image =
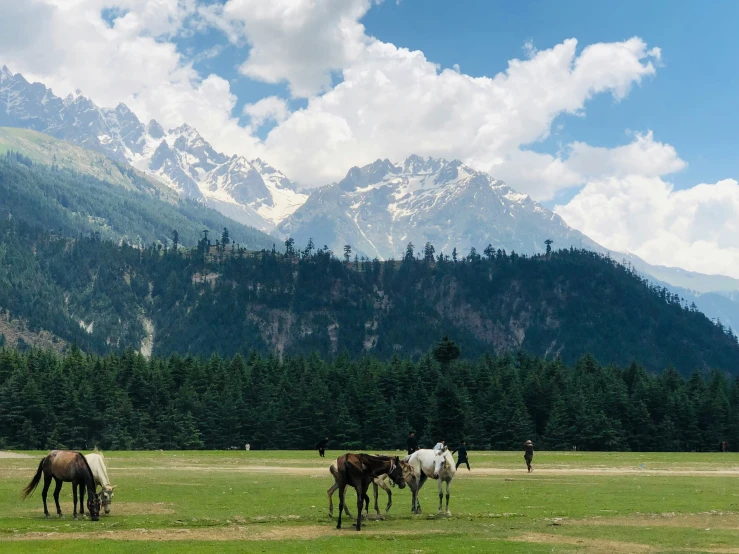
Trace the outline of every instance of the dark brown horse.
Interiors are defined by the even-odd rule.
[[[337,472],[337,482],[340,500],[337,529],[341,529],[342,516],[345,506],[345,488],[350,485],[357,491],[357,521],[355,525],[357,531],[361,530],[362,507],[364,500],[367,496],[367,489],[376,477],[385,474],[401,489],[406,485],[399,457],[375,456],[364,454],[355,454],[347,453],[344,458],[343,471]]]
[[[98,521],[100,512],[100,500],[96,490],[93,474],[84,456],[79,452],[55,450],[43,458],[39,464],[36,474],[29,484],[23,489],[23,498],[28,497],[37,488],[43,473],[44,479],[44,485],[42,495],[45,516],[49,517],[47,506],[47,494],[53,477],[56,483],[55,489],[53,494],[56,505],[58,517],[62,516],[59,500],[59,495],[63,482],[71,482],[73,490],[74,512],[74,519],[77,519],[77,490],[79,486],[80,500],[80,512],[84,518],[84,498],[86,489],[88,494],[87,505],[92,521]]]

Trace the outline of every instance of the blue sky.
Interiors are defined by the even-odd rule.
[[[644,2],[627,0],[616,3],[568,0],[564,2],[533,1],[517,2],[422,0],[404,0],[399,3],[388,1],[373,7],[362,20],[368,34],[395,45],[423,51],[428,59],[447,69],[458,63],[463,72],[473,76],[490,76],[505,70],[510,59],[524,57],[523,45],[531,40],[536,48],[546,49],[570,37],[578,38],[580,48],[592,43],[618,41],[638,36],[662,49],[662,63],[656,75],[633,90],[627,99],[618,103],[608,96],[597,96],[586,105],[586,118],[563,114],[556,121],[564,127],[553,130],[550,138],[527,147],[535,151],[555,153],[560,145],[577,140],[600,146],[617,146],[627,140],[626,132],[653,130],[656,139],[674,146],[688,166],[670,177],[677,189],[739,175],[739,107],[736,100],[739,87],[739,2],[722,1],[705,3],[683,0]],[[220,44],[224,50],[216,57],[195,64],[202,73],[214,72],[232,81],[232,90],[240,97],[235,111],[270,94],[290,98],[287,85],[261,83],[239,75],[237,68],[249,52],[248,45],[228,45],[220,31],[213,29],[177,41],[182,52],[201,52]],[[305,106],[304,99],[291,102],[293,109]],[[264,127],[259,136],[265,136],[270,127]]]
[[[607,247],[634,252],[650,262],[739,277],[739,167],[738,157],[739,1],[702,2],[678,0],[644,2],[440,0],[196,0],[37,0],[4,4],[0,27],[0,62],[65,94],[77,87],[102,107],[124,102],[142,119],[157,118],[166,128],[188,122],[221,152],[265,159],[305,188],[320,186],[343,177],[349,168],[383,158],[399,161],[411,154],[460,159],[474,168],[489,173],[553,209],[571,225]]]

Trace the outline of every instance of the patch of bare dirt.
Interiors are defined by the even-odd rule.
[[[346,535],[354,530],[348,523],[343,530],[338,530],[331,524],[324,526],[315,525],[274,527],[267,529],[254,526],[244,526],[221,528],[193,529],[141,529],[80,533],[38,532],[20,533],[12,535],[0,535],[0,542],[7,541],[102,539],[128,541],[235,541],[240,540],[263,541],[298,540],[312,540],[324,537]],[[418,530],[420,531],[377,530],[365,527],[363,531],[370,535],[427,535],[431,533],[440,533],[443,531]]]
[[[671,527],[705,529],[739,529],[739,513],[721,512],[706,512],[695,514],[676,514],[672,513],[652,514],[636,514],[624,517],[598,517],[579,520],[569,520],[562,523],[568,525],[624,526],[645,527]]]
[[[594,554],[632,554],[642,552],[656,552],[655,548],[647,544],[600,539],[582,538],[569,536],[537,533],[528,533],[518,537],[508,538],[504,540],[509,541],[543,544],[551,544],[570,545],[584,548],[586,552]]]
[[[31,458],[32,456],[25,454],[6,451],[0,451],[0,459],[6,459],[27,458]]]
[[[176,513],[171,503],[157,503],[135,502],[116,502],[114,497],[111,509],[112,514],[117,515],[167,515]]]
[[[58,337],[45,330],[35,331],[29,330],[26,321],[21,319],[13,318],[6,312],[0,314],[0,334],[5,335],[6,344],[13,346],[21,339],[25,342],[36,348],[53,350],[60,354],[66,346],[66,342]]]

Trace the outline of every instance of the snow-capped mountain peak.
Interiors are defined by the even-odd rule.
[[[591,240],[570,228],[555,214],[485,173],[476,171],[460,161],[412,155],[398,164],[380,159],[363,167],[352,168],[343,180],[314,192],[304,205],[278,227],[283,234],[292,236],[298,244],[306,243],[309,238],[317,237],[336,250],[349,243],[355,252],[371,257],[388,258],[401,256],[410,241],[420,248],[428,241],[448,255],[455,247],[468,249],[471,245],[481,251],[490,243],[493,247],[529,252],[543,251],[545,238],[553,238],[560,246],[590,244]]]
[[[226,155],[217,151],[192,127],[186,123],[167,131],[154,119],[144,125],[126,104],[120,103],[113,109],[101,108],[78,90],[61,100],[41,83],[30,84],[19,74],[14,74],[4,65],[0,73],[0,103],[5,109],[0,111],[0,125],[31,128],[103,153],[119,161],[128,163],[162,181],[181,194],[209,204],[236,220],[269,232],[304,202],[308,195],[297,192],[296,187],[280,172],[262,160],[250,161],[244,157]]]

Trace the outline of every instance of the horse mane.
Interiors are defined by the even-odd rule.
[[[83,461],[85,466],[86,467],[89,474],[90,482],[91,480],[93,490],[95,490],[95,480],[94,475],[85,456],[80,452],[77,452],[77,455],[82,458]]]

